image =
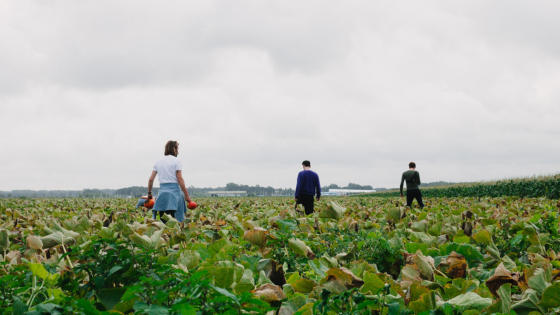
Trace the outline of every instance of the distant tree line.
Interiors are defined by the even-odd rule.
[[[248,196],[290,196],[294,195],[294,189],[290,188],[274,188],[270,186],[266,187],[258,185],[252,186],[233,183],[228,183],[225,188],[226,191],[246,191]],[[212,189],[215,190],[220,190],[218,189]]]
[[[353,183],[349,183],[348,186],[344,187],[340,187],[336,184],[332,184],[328,186],[322,187],[322,190],[328,192],[330,188],[331,189],[344,189],[365,190],[376,190],[377,192],[381,191],[390,190],[400,189],[398,188],[374,188],[370,185],[361,185]],[[441,181],[425,183],[420,184],[420,187],[427,188],[425,187],[441,186],[455,184],[464,184],[461,182],[462,183],[457,183]]]
[[[94,189],[72,190],[22,190],[0,191],[0,198],[90,198],[129,198],[127,197],[137,198],[147,194],[148,188],[143,186],[133,186],[119,189]],[[293,195],[294,190],[290,188],[284,188],[262,187],[258,185],[254,186],[240,185],[233,183],[229,183],[224,187],[210,188],[212,187],[200,188],[192,186],[188,187],[189,194],[194,197],[201,197],[210,196],[209,191],[246,191],[249,196],[280,196]],[[159,187],[153,187],[152,191],[155,197],[159,194]]]
[[[321,187],[322,191],[328,192],[330,188],[331,189],[343,189],[362,190],[373,190],[374,188],[370,185],[361,185],[353,183],[349,183],[347,186],[343,187],[341,187],[336,184],[331,184],[328,186]]]
[[[143,186],[133,186],[119,189],[94,189],[72,190],[22,190],[0,191],[0,198],[13,198],[17,197],[36,198],[125,198],[129,197],[136,198],[146,195],[148,188]],[[228,183],[225,187],[209,188],[200,188],[192,186],[188,187],[189,194],[194,197],[201,197],[210,196],[209,191],[246,191],[248,196],[294,196],[294,189],[290,188],[274,188],[270,186],[262,186],[258,185],[252,186],[233,183]],[[362,185],[350,183],[346,186],[342,187],[335,184],[322,187],[322,191],[328,192],[331,189],[374,190],[378,191],[397,189],[399,188],[374,188],[370,185]],[[454,183],[439,181],[440,182],[422,183],[420,187],[427,187],[448,185]],[[153,193],[156,197],[160,188],[154,187]]]

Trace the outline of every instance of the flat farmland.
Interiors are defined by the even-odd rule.
[[[165,224],[151,218],[151,211],[144,208],[135,209],[135,199],[0,199],[0,314],[359,314],[554,314],[560,311],[560,272],[559,203],[556,199],[507,197],[463,198],[427,197],[425,209],[404,207],[402,198],[394,197],[324,197],[316,205],[316,212],[306,217],[289,197],[257,198],[197,198],[199,207],[188,212],[183,223],[169,217]]]

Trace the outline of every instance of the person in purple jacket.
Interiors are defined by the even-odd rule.
[[[321,194],[321,189],[318,174],[311,170],[310,161],[306,160],[302,162],[303,167],[303,171],[300,171],[298,175],[296,188],[295,193],[295,198],[296,204],[302,204],[305,210],[305,214],[308,215],[314,212],[314,197],[316,194],[316,200],[319,201]]]

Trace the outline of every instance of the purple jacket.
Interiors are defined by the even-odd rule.
[[[318,199],[321,195],[321,189],[319,180],[319,176],[314,172],[310,170],[302,170],[298,175],[296,188],[295,193],[296,200],[302,194],[311,195],[313,196],[316,195]]]

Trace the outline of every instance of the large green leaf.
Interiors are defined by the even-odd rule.
[[[436,236],[440,236],[442,228],[443,228],[443,224],[440,220],[440,222],[437,222],[430,227],[427,232],[428,232],[429,235]]]
[[[21,300],[17,295],[14,295],[13,298],[14,301],[12,309],[12,314],[15,315],[23,315],[27,312],[28,308]]]
[[[474,240],[480,243],[482,243],[486,245],[490,245],[492,242],[492,240],[491,235],[489,231],[485,229],[483,229],[476,233],[472,236]]]
[[[111,288],[109,289],[103,289],[97,292],[96,295],[100,302],[104,305],[107,310],[112,310],[120,301],[127,289],[125,288]]]
[[[152,247],[152,243],[149,237],[145,235],[139,235],[139,234],[135,232],[129,237],[133,243],[147,250],[151,249]]]
[[[75,239],[76,238],[80,236],[80,233],[79,233],[62,228],[59,224],[55,222],[51,228],[52,232],[53,231],[61,232],[65,237],[71,237]]]
[[[343,216],[346,210],[346,208],[339,205],[335,202],[334,201],[330,201],[330,205],[328,206],[319,213],[319,218],[329,219],[333,219],[337,221],[341,219]]]
[[[250,269],[245,269],[241,278],[237,284],[236,282],[234,289],[236,293],[238,293],[247,292],[252,290],[255,289],[255,284],[254,280],[253,273]]]
[[[137,302],[134,306],[134,310],[138,311],[142,311],[142,314],[157,315],[167,315],[169,314],[169,310],[167,307],[154,305],[149,305],[145,303],[141,302]]]
[[[395,223],[399,222],[401,220],[402,214],[402,210],[399,208],[391,208],[387,210],[385,217],[387,220],[391,220]]]
[[[338,254],[334,257],[339,261],[349,261],[355,259],[356,254],[357,250],[357,246],[354,244],[353,244],[348,253],[344,252]]]
[[[40,278],[44,280],[48,277],[49,274],[42,264],[38,263],[29,263],[29,266],[31,271],[33,275]]]
[[[419,283],[423,281],[423,280],[420,273],[417,269],[410,265],[405,265],[401,270],[400,278],[404,281],[417,282]]]
[[[463,230],[459,230],[457,234],[453,237],[454,242],[461,244],[465,244],[470,242],[470,237],[465,235]]]
[[[51,248],[55,246],[64,244],[65,245],[71,245],[75,243],[75,239],[69,236],[64,236],[64,234],[60,232],[55,232],[51,234],[46,236],[41,237],[40,239],[43,244],[43,248]]]
[[[294,315],[312,315],[314,314],[313,310],[314,306],[314,303],[307,303],[299,309],[298,310]]]
[[[211,258],[215,256],[220,252],[226,248],[228,244],[228,241],[224,238],[223,238],[214,242],[209,246],[208,247],[207,251]]]
[[[294,238],[290,239],[288,244],[290,249],[292,249],[295,253],[304,257],[308,256],[307,255],[307,245],[302,240]]]
[[[545,278],[545,272],[542,268],[538,268],[528,282],[529,286],[537,292],[539,296],[543,296],[542,295],[547,287],[551,284],[547,282]]]
[[[222,261],[217,264],[217,267],[211,267],[210,269],[214,278],[215,284],[218,287],[226,289],[231,289],[233,285],[241,280],[245,271],[243,266],[230,261]]]
[[[298,225],[296,220],[290,219],[279,219],[281,220],[276,220],[275,222],[280,228],[281,229],[289,231],[297,230],[298,229]]]
[[[525,224],[522,231],[523,235],[531,236],[536,234],[537,232],[533,224],[525,223]]]
[[[410,300],[411,302],[420,299],[421,295],[425,294],[430,292],[431,291],[427,288],[417,283],[413,283],[410,287],[409,292],[410,290]]]
[[[496,260],[500,260],[500,253],[497,247],[493,243],[487,246],[486,245],[486,250],[489,255]]]
[[[367,272],[367,270],[364,274],[363,281],[364,279],[364,285],[360,288],[360,292],[364,293],[365,294],[377,294],[377,291],[385,286],[385,282],[378,277],[375,273]]]
[[[517,315],[528,315],[532,312],[537,312],[543,314],[547,313],[545,309],[539,305],[540,300],[536,291],[529,288],[523,294],[523,299],[513,305],[512,305],[511,309],[516,312]]]
[[[306,304],[307,304],[307,299],[305,296],[301,295],[297,295],[287,301],[283,302],[281,307],[278,312],[278,315],[292,315]]]
[[[511,298],[511,283],[508,283],[504,284],[498,289],[497,294],[499,298],[488,310],[492,309],[492,313],[497,312],[507,314],[511,313],[510,312],[512,299]]]
[[[152,236],[150,238],[151,244],[152,242],[153,248],[151,249],[159,249],[162,244],[162,239],[161,237],[163,233],[163,230],[159,230],[155,232],[154,232]]]
[[[293,283],[292,286],[295,291],[298,292],[306,294],[311,292],[315,286],[317,284],[311,280],[300,278]]]
[[[541,303],[540,301],[539,306],[546,308],[553,308],[560,307],[560,282],[555,282],[550,286],[545,289],[543,293],[541,299]]]
[[[437,305],[435,291],[430,291],[427,293],[421,294],[419,298],[416,300],[409,303],[409,308],[417,314],[423,312],[432,310],[436,309]]]
[[[545,289],[542,295],[541,300],[539,304],[539,306],[546,308],[555,308],[560,307],[560,282],[555,282],[550,286]]]
[[[427,232],[428,230],[428,222],[425,220],[420,220],[422,221],[415,222],[411,224],[411,228],[413,231],[420,232]]]
[[[116,232],[111,228],[106,227],[102,227],[98,232],[97,235],[98,235],[102,238],[106,239],[110,239],[114,238],[119,234]]]
[[[407,252],[413,254],[417,252],[419,249],[425,255],[427,255],[428,249],[428,245],[424,243],[406,243],[405,245]]]
[[[462,294],[452,299],[445,301],[438,302],[438,306],[447,303],[459,307],[462,312],[469,310],[482,310],[488,307],[492,304],[492,299],[488,298],[484,298],[477,294],[473,292],[467,292],[469,293]]]
[[[259,278],[256,285],[257,286],[259,287],[265,284],[273,284],[271,280],[267,277],[265,271],[263,270],[261,270],[259,274]]]
[[[200,255],[197,251],[193,250],[186,250],[182,252],[177,260],[178,263],[186,267],[190,270],[196,268],[198,265],[201,259]]]
[[[337,268],[339,265],[339,260],[334,257],[327,256],[329,255],[325,253],[319,260],[323,265],[330,269],[331,268]]]
[[[436,242],[436,237],[427,235],[426,233],[422,232],[411,232],[410,239],[410,241],[415,242],[419,241],[428,245],[429,246],[434,245]]]

